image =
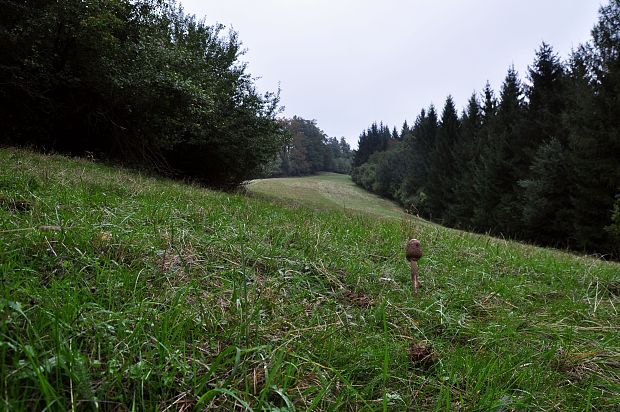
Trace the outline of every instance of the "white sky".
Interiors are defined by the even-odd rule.
[[[602,2],[597,0],[201,0],[179,0],[187,12],[205,20],[208,24],[221,23],[237,32],[247,52],[241,59],[248,62],[248,73],[261,78],[256,81],[259,91],[274,91],[281,86],[281,104],[285,106],[284,116],[297,115],[307,119],[316,119],[319,127],[329,136],[344,137],[355,148],[360,133],[374,121],[381,121],[399,130],[405,118],[411,126],[420,110],[433,102],[440,112],[448,94],[452,95],[458,108],[463,108],[473,91],[480,92],[488,79],[497,94],[509,66],[514,64],[522,80],[526,79],[527,66],[532,64],[535,52],[543,40],[552,45],[562,58],[566,58],[572,48],[590,39],[590,30],[596,22],[598,9]]]

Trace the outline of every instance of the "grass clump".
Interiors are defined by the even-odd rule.
[[[618,264],[447,229],[411,217],[383,218],[338,208],[287,207],[249,196],[220,193],[80,160],[2,149],[0,155],[0,380],[1,410],[177,410],[210,409],[233,410],[456,410],[605,410],[620,405],[620,347],[617,285],[620,281]],[[421,240],[426,256],[420,260],[421,293],[413,295],[403,251],[404,241],[412,236]],[[17,200],[29,206],[15,208]]]

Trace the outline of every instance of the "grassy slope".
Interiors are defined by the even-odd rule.
[[[31,410],[49,406],[51,410],[101,408],[106,410],[216,408],[226,409],[294,407],[298,410],[358,409],[601,410],[620,404],[620,266],[613,264],[446,229],[409,218],[383,219],[337,210],[316,211],[302,207],[288,208],[255,198],[213,192],[83,161],[2,149],[0,160],[0,409]],[[402,249],[405,238],[419,237],[427,255],[420,261],[422,294],[412,295]],[[418,354],[433,349],[429,361],[419,361]]]
[[[289,203],[313,207],[319,209],[337,209],[353,211],[382,216],[404,218],[405,216],[401,208],[396,204],[365,191],[354,184],[349,176],[335,173],[324,173],[320,175],[297,178],[281,178],[257,180],[252,181],[246,186],[251,192],[269,198],[282,200]]]

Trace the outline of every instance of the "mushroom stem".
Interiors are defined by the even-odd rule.
[[[417,294],[419,285],[417,276],[418,274],[418,270],[417,261],[413,260],[410,261],[411,269],[411,277],[413,285],[414,291],[415,294],[416,292]]]

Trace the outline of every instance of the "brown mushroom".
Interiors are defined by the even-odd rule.
[[[414,293],[417,293],[419,287],[418,278],[418,269],[417,262],[423,255],[419,240],[415,239],[410,239],[407,243],[405,249],[406,255],[406,259],[410,262],[411,268],[411,277],[413,285]]]

